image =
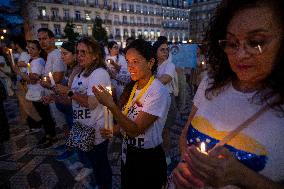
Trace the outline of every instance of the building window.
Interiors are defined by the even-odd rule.
[[[148,36],[148,30],[144,30],[144,36],[147,40]]]
[[[88,26],[88,30],[87,33],[88,31],[88,36],[91,36],[92,34],[92,30],[93,32],[92,26]]]
[[[104,0],[104,7],[108,6],[108,0]]]
[[[141,8],[140,5],[136,5],[136,12],[141,12]]]
[[[124,29],[123,32],[124,37],[128,37],[128,29]]]
[[[80,11],[75,11],[75,18],[76,20],[80,20],[81,18],[81,16]]]
[[[130,23],[134,23],[134,17],[132,15],[130,18]]]
[[[147,24],[148,24],[148,17],[144,17],[144,23]]]
[[[61,29],[60,24],[54,24],[54,34],[58,36],[59,35],[61,35]]]
[[[141,24],[141,17],[137,17],[137,23],[140,24]]]
[[[69,18],[69,10],[68,9],[64,9],[64,16],[65,18]]]
[[[143,12],[146,14],[148,14],[148,11],[147,6],[143,6]]]
[[[76,28],[76,32],[80,34],[81,36],[83,33],[83,29],[82,25],[77,25]]]
[[[142,31],[143,30],[139,29],[137,31],[138,36],[142,36]]]
[[[131,29],[131,37],[134,37],[135,39],[135,29]]]
[[[46,16],[46,8],[44,7],[39,7],[39,15],[42,16]]]
[[[54,8],[51,9],[52,15],[54,17],[58,17],[58,11],[59,13],[58,9]]]
[[[123,23],[127,23],[127,16],[123,16]]]
[[[85,19],[87,20],[91,20],[90,13],[91,12],[85,11]]]
[[[150,24],[156,24],[154,22],[154,18],[150,18]]]
[[[120,36],[120,29],[118,28],[115,29],[115,34],[116,36]]]

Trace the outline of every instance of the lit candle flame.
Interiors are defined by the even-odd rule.
[[[43,79],[46,83],[47,79],[45,76]]]
[[[203,61],[200,63],[203,65],[206,63]]]
[[[109,59],[106,61],[110,64],[111,61]]]
[[[205,142],[201,142],[200,147],[200,149],[202,153],[206,153],[206,147]]]
[[[110,86],[107,86],[106,88],[108,92],[112,95],[112,91]]]

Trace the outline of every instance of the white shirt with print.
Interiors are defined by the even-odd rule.
[[[43,58],[35,58],[37,59],[33,59],[30,63],[31,69],[33,74],[34,73],[35,73],[40,76],[44,75],[45,61]],[[45,89],[38,83],[34,84],[28,84],[28,89],[34,91],[42,91]]]
[[[21,61],[27,64],[28,63],[29,63],[31,57],[30,56],[26,51],[24,51],[20,53],[18,60],[18,62],[22,62]],[[23,73],[27,73],[27,67],[20,67],[20,71]]]
[[[67,68],[65,64],[64,65],[63,61],[61,57],[61,54],[60,50],[56,48],[57,49],[55,49],[49,53],[48,54],[46,63],[45,68],[45,76],[48,76],[49,72],[53,73],[54,72],[65,72]]]
[[[103,106],[104,105],[98,104],[96,108],[92,110],[91,108],[81,106],[81,105],[74,100],[72,100],[73,112],[73,117],[74,121],[76,121],[84,125],[84,126],[93,127],[96,129],[95,140],[95,145],[99,144],[105,140],[105,139],[102,138],[98,129],[104,127],[104,115]],[[83,73],[79,74],[76,75],[73,80],[72,87],[71,86],[72,91],[83,94],[87,94],[89,96],[94,96],[93,91],[92,93],[92,88],[95,84],[96,86],[100,85],[104,86],[111,86],[110,77],[106,70],[101,68],[97,68],[99,69],[94,70],[89,77],[85,77],[84,78]]]
[[[122,158],[125,163],[126,157],[126,152],[127,144],[131,145],[135,147],[140,148],[147,149],[156,147],[162,143],[162,133],[165,123],[170,105],[171,100],[168,91],[164,85],[158,80],[154,79],[152,83],[148,89],[145,93],[140,99],[140,100],[130,107],[130,109],[128,113],[128,117],[134,122],[138,115],[141,111],[158,117],[156,121],[145,131],[145,133],[138,136],[134,138],[124,137],[122,152]],[[141,90],[136,90],[133,100],[135,100],[139,94],[140,94]],[[125,133],[122,131],[123,135]]]
[[[202,81],[198,89],[194,99],[194,104],[198,109],[195,116],[192,121],[191,124],[194,129],[199,132],[214,139],[221,140],[226,135],[262,108],[265,105],[256,105],[255,103],[251,103],[251,99],[256,93],[243,93],[235,90],[231,83],[227,85],[218,96],[212,98],[212,100],[208,100],[205,96],[205,91],[210,82],[207,76]],[[260,156],[265,158],[265,160],[262,164],[259,173],[275,181],[283,181],[284,175],[284,148],[283,144],[284,122],[284,118],[279,117],[279,112],[270,109],[259,117],[246,128],[241,131],[237,136],[227,143],[230,146],[238,150],[248,153],[248,157],[254,155]],[[237,188],[234,186],[227,186],[226,189],[231,188]],[[191,137],[191,141],[198,140]]]
[[[168,59],[158,66],[157,71],[157,77],[160,77],[165,74],[170,76],[173,79],[168,83],[166,85],[167,89],[168,87],[169,93],[175,94],[173,95],[178,96],[178,78],[177,73],[175,67],[175,65]]]

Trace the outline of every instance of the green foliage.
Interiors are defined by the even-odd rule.
[[[80,34],[74,31],[75,25],[75,23],[74,25],[71,21],[71,23],[68,21],[64,29],[65,36],[63,36],[69,40],[67,41],[74,42],[77,40],[77,39],[79,35]]]
[[[107,40],[108,39],[106,30],[102,27],[102,19],[98,17],[96,17],[96,18],[93,25],[93,33],[92,33],[94,38],[98,41],[101,42],[101,41],[106,42]]]

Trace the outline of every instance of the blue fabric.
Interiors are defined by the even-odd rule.
[[[59,103],[55,103],[56,106],[58,110],[64,114],[66,122],[70,130],[71,130],[73,123],[73,113],[72,104],[65,104]]]
[[[97,186],[108,189],[111,189],[112,187],[112,172],[110,164],[108,158],[107,154],[108,146],[109,141],[107,140],[95,146],[94,147],[91,151],[87,152],[80,152],[79,155],[87,158],[91,164],[93,169],[96,181]]]

